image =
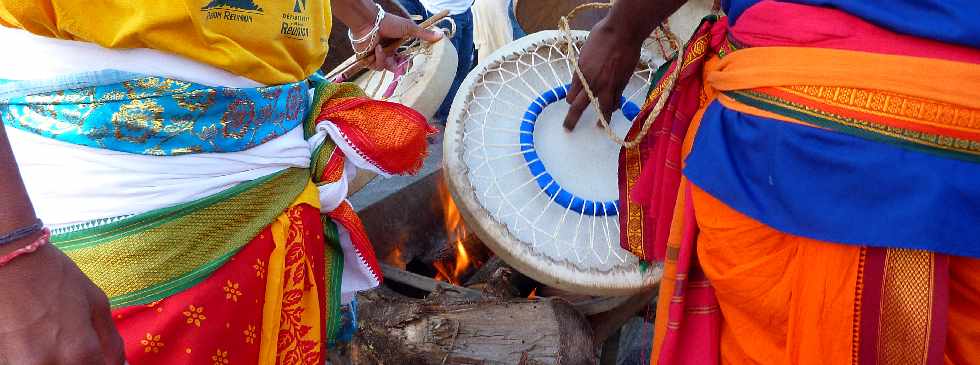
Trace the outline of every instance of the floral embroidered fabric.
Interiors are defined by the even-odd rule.
[[[136,154],[167,156],[208,152],[237,152],[256,146],[284,134],[302,122],[310,103],[309,87],[306,81],[275,86],[254,88],[234,88],[214,87],[159,77],[138,77],[124,81],[84,86],[67,90],[45,91],[14,97],[0,102],[0,120],[3,124],[69,143]]]

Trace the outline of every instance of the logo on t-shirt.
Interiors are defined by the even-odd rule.
[[[207,12],[206,20],[225,20],[236,21],[246,23],[250,23],[254,21],[254,16],[263,14],[263,9],[251,0],[211,0],[208,4],[201,8],[201,11]]]
[[[310,16],[306,14],[306,10],[307,0],[294,0],[293,11],[282,13],[280,34],[288,38],[300,40],[304,40],[308,38],[310,34]]]

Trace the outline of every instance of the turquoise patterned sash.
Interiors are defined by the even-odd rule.
[[[99,71],[43,81],[0,81],[0,122],[6,125],[65,142],[97,148],[137,154],[166,156],[206,152],[233,152],[245,150],[282,135],[300,125],[310,104],[309,85],[307,81],[267,87],[251,88],[212,87],[178,80],[114,71]]]

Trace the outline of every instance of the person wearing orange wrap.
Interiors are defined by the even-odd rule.
[[[674,59],[664,68],[628,137],[636,136],[649,115],[653,126],[640,144],[622,149],[620,163],[623,247],[647,261],[663,263],[651,364],[972,364],[980,361],[980,213],[974,202],[980,200],[980,102],[980,38],[976,38],[980,5],[966,1],[897,1],[879,3],[845,0],[728,0],[718,4],[724,15],[708,15]],[[581,53],[579,62],[585,82],[576,78],[567,99],[572,105],[564,125],[573,129],[594,93],[601,111],[608,115],[634,67],[642,40],[684,1],[617,0],[607,17],[594,28]],[[663,109],[653,109],[665,97]]]
[[[349,26],[351,42],[358,52],[375,55],[375,69],[394,62],[379,44],[408,36],[436,42],[442,35],[386,13],[369,0],[200,0],[154,1],[0,0],[0,124],[0,314],[0,364],[324,364],[328,344],[338,334],[339,308],[357,292],[380,284],[381,275],[363,227],[346,199],[348,183],[361,168],[383,175],[414,173],[420,167],[433,129],[420,114],[402,105],[372,100],[351,84],[328,83],[316,74],[325,56],[332,13]]]

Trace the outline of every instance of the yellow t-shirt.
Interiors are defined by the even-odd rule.
[[[179,55],[229,71],[265,84],[280,84],[302,80],[317,70],[326,55],[331,19],[329,0],[0,0],[0,25],[24,29],[38,35],[56,38],[92,42],[108,48],[148,48]],[[15,50],[6,50],[5,55],[16,57]]]

